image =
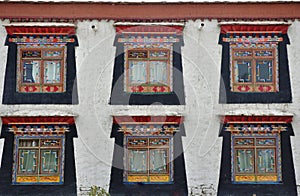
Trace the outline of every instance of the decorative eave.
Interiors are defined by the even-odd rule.
[[[74,24],[66,23],[41,23],[30,22],[26,23],[16,23],[4,24],[5,27],[8,35],[75,35],[75,26]]]
[[[13,21],[22,21],[26,22],[35,21],[52,21],[61,22],[81,20],[110,20],[128,22],[175,22],[202,19],[225,21],[284,21],[300,19],[300,2],[237,2],[233,3],[223,2],[199,3],[193,2],[165,3],[152,3],[138,2],[134,3],[96,2],[10,2],[4,1],[0,3],[0,19],[9,19]]]
[[[43,116],[25,117],[19,117],[11,116],[9,117],[1,117],[2,121],[3,124],[12,125],[26,125],[26,124],[30,125],[39,124],[37,125],[47,124],[66,125],[74,124],[75,122],[74,117],[68,116]]]
[[[254,124],[282,124],[291,123],[293,118],[293,116],[253,116],[235,115],[227,115],[223,117],[222,122],[225,124],[239,124],[243,123]]]
[[[182,124],[184,119],[184,117],[182,116],[113,116],[113,123],[116,124],[165,124],[163,125],[172,124],[170,125]]]

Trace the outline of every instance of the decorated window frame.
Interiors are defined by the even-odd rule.
[[[286,148],[282,146],[282,139],[285,144],[287,135],[290,128],[289,124],[292,120],[292,116],[225,116],[223,120],[224,122],[222,135],[224,136],[228,135],[228,144],[224,144],[223,148],[230,149],[230,169],[231,182],[234,184],[280,184],[284,183],[284,176],[287,178],[285,171],[283,171],[283,166],[288,166],[283,163],[282,157],[287,157],[283,155],[283,151],[286,151]],[[224,146],[225,145],[231,146],[229,148]]]
[[[287,44],[289,44],[289,39],[287,33],[289,25],[280,23],[267,25],[263,24],[232,24],[224,22],[220,24],[221,30],[218,44],[222,44],[223,48],[222,52],[220,93],[219,102],[222,103],[290,103],[292,98],[287,50]]]
[[[278,77],[278,57],[277,52],[278,48],[277,44],[273,43],[246,43],[242,44],[236,43],[230,43],[230,54],[231,64],[230,68],[231,76],[231,91],[236,92],[278,92],[279,88]]]
[[[182,67],[181,47],[183,46],[183,34],[184,23],[172,23],[168,24],[160,23],[129,23],[115,22],[116,31],[116,35],[114,43],[116,47],[116,55],[114,65],[110,103],[114,105],[122,105],[126,104],[133,105],[149,105],[158,102],[165,105],[181,105],[185,104]]]
[[[123,182],[126,183],[173,183],[173,134],[179,130],[174,126],[150,125],[125,125],[120,128],[120,132],[124,132],[124,145],[125,149],[124,156],[124,175]]]
[[[7,36],[5,44],[8,48],[8,54],[4,85],[3,100],[3,104],[78,104],[77,86],[76,79],[76,67],[75,48],[78,44],[75,28],[75,24],[65,23],[41,23],[37,24],[25,23],[13,23],[5,25]]]
[[[30,92],[33,93],[37,93],[41,92],[46,93],[58,93],[66,91],[66,70],[67,66],[66,59],[66,53],[67,51],[66,44],[18,44],[17,67],[18,65],[17,78],[17,92],[26,93]]]
[[[125,53],[124,57],[125,71],[124,91],[131,93],[168,93],[172,92],[173,88],[173,76],[172,78],[173,68],[172,70],[173,65],[172,61],[173,57],[173,48],[172,44],[148,44],[144,43],[138,44],[133,44],[125,43],[124,46]]]
[[[15,138],[14,160],[13,171],[13,176],[12,180],[13,184],[21,184],[25,185],[32,184],[63,184],[64,180],[64,159],[65,137],[64,135],[42,136],[37,136],[27,135],[29,136],[16,135]]]
[[[232,140],[231,151],[231,156],[232,158],[231,163],[232,177],[232,181],[238,183],[279,183],[282,181],[281,162],[280,134],[276,133],[271,133],[265,134],[260,132],[256,134],[252,133],[253,134],[232,133],[231,142]],[[264,129],[268,129],[271,127],[264,127],[261,132],[264,132]]]
[[[10,135],[13,140],[11,151],[13,160],[11,163],[12,170],[10,169],[12,177],[10,179],[12,185],[64,185],[64,179],[70,179],[69,176],[65,178],[65,161],[69,162],[71,160],[67,159],[66,160],[65,151],[71,152],[67,147],[67,139],[73,137],[74,131],[76,131],[74,118],[69,116],[62,116],[58,117],[56,116],[50,117],[2,117],[2,122],[5,128],[5,132]]]

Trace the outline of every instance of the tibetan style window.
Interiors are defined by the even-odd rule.
[[[149,135],[145,134],[144,136],[134,136],[125,134],[124,141],[126,148],[125,152],[124,173],[124,182],[147,182],[151,183],[164,182],[173,182],[173,175],[173,136],[160,136],[156,137],[151,133]],[[138,131],[138,132],[146,128],[150,132],[156,132],[161,129],[161,126],[156,128],[147,126],[137,126],[132,128]],[[172,135],[172,132],[169,133]],[[129,128],[125,128],[128,130]]]
[[[271,25],[267,26],[263,25],[249,25],[245,26],[239,25],[221,25],[221,29],[220,42],[223,46],[222,65],[222,69],[221,73],[222,77],[220,93],[220,102],[231,103],[254,103],[258,102],[267,103],[272,103],[291,102],[291,91],[286,46],[289,42],[287,35],[288,25]]]
[[[168,44],[160,45],[150,45],[148,49],[146,44],[144,44],[135,49],[130,45],[125,45],[126,56],[125,63],[125,78],[126,76],[125,82],[126,86],[124,90],[131,93],[168,93],[172,91],[172,70],[170,66],[172,63],[171,59],[173,55],[169,53],[172,51],[172,45]]]
[[[277,133],[265,134],[259,133],[261,134],[232,134],[232,147],[231,145],[232,153],[232,182],[281,182],[281,160],[280,139],[280,135]],[[262,132],[266,130],[271,130],[269,126],[259,127],[250,127],[245,126],[241,127],[234,127],[238,130],[245,131],[257,130],[261,129]],[[273,127],[272,130],[274,132],[281,129],[284,130],[284,128],[280,127]]]
[[[116,34],[115,44],[117,48],[114,69],[113,81],[111,99],[111,104],[147,105],[157,102],[164,104],[176,104],[174,105],[184,104],[182,71],[181,48],[182,44],[182,33],[183,27],[181,23],[173,26],[147,25],[143,26],[135,25],[129,26],[116,23],[116,27],[117,35]]]
[[[243,195],[252,191],[258,192],[262,194],[267,193],[269,194],[282,195],[286,194],[291,195],[295,190],[295,175],[291,151],[290,135],[293,135],[291,126],[292,116],[225,116],[221,134],[223,136],[222,159],[218,194],[227,195],[234,193],[238,195]],[[264,186],[259,185],[264,184]]]
[[[231,82],[232,92],[278,92],[278,73],[277,64],[278,64],[276,52],[276,44],[272,45],[266,44],[252,44],[244,44],[242,47],[237,44],[230,44],[231,60],[232,58],[231,67],[231,75],[232,79]]]
[[[118,116],[113,119],[113,126],[112,135],[115,139],[114,159],[113,160],[109,193],[113,194],[137,194],[141,195],[146,194],[152,191],[158,194],[167,195],[171,195],[175,189],[178,195],[187,195],[187,189],[184,160],[182,147],[181,138],[184,133],[183,122],[183,117],[175,116]]]
[[[73,24],[62,25],[55,23],[51,25],[35,27],[17,24],[10,24],[6,26],[7,35],[6,44],[8,47],[8,58],[5,79],[3,102],[5,104],[78,104],[76,83],[75,52],[74,48],[78,45],[75,33],[75,28]]]
[[[45,183],[55,183],[59,184],[63,183],[64,149],[65,140],[64,135],[46,136],[25,136],[15,135],[15,160],[13,168],[14,169],[13,180],[13,184],[30,184],[37,183],[41,184]],[[52,129],[56,131],[53,127]]]
[[[27,195],[34,195],[38,192],[43,195],[49,194],[58,195],[62,193],[69,195],[76,195],[76,179],[75,164],[73,142],[73,137],[77,136],[74,117],[63,116],[57,117],[2,117],[2,128],[1,137],[5,139],[2,161],[7,163],[0,168],[1,173],[8,174],[2,176],[2,181],[3,187],[1,191],[2,194],[11,194],[16,195],[21,192]],[[46,185],[59,185],[57,186],[44,186]]]
[[[17,91],[26,93],[29,92],[35,93],[42,92],[46,93],[61,92],[65,92],[66,88],[66,46],[65,44],[47,45],[34,45],[30,46],[23,44],[18,44],[18,59],[17,66],[18,64],[17,79]]]

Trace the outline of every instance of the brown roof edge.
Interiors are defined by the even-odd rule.
[[[289,20],[300,19],[300,2],[237,2],[198,2],[184,2],[180,3],[176,2],[151,3],[141,2],[143,3],[133,2],[128,3],[120,2],[34,2],[14,2],[0,1],[0,19],[12,19],[16,21],[53,21],[76,20],[91,20],[95,19],[100,20],[104,19],[108,20],[125,21],[181,21],[201,19],[214,19],[222,21],[235,20]]]

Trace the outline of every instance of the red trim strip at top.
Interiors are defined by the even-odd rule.
[[[224,116],[223,122],[225,123],[223,124],[230,123],[291,123],[293,118],[293,116],[236,116],[232,115],[234,116]]]
[[[116,26],[116,32],[117,34],[126,33],[159,33],[182,34],[183,28],[185,27],[181,26],[162,26],[158,25],[134,26],[130,25],[126,26],[121,25],[123,26]]]
[[[246,32],[253,33],[279,33],[286,34],[288,29],[288,26],[290,25],[221,25],[221,32],[222,34],[231,33],[248,33]]]
[[[1,117],[3,125],[4,124],[40,124],[38,123],[43,124],[73,124],[75,123],[74,118],[75,117],[58,116],[54,116],[56,117]]]
[[[113,123],[116,124],[127,124],[144,123],[146,124],[153,123],[168,124],[179,124],[183,123],[184,117],[180,116],[114,116],[113,119]]]
[[[75,27],[52,27],[54,26],[48,27],[34,27],[16,26],[6,26],[5,29],[6,27],[7,34],[12,35],[22,34],[23,35],[52,35],[50,34],[57,35],[75,35]]]

